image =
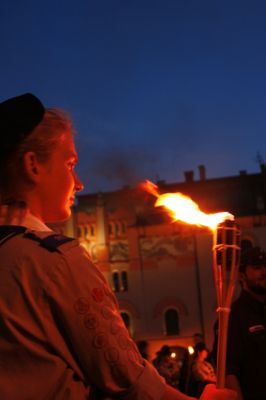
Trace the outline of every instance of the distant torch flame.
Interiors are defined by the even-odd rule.
[[[158,189],[156,185],[149,181],[145,181],[142,185],[143,188],[157,198],[155,205],[157,207],[162,206],[167,209],[174,220],[176,221],[178,220],[190,224],[207,227],[213,231],[215,230],[218,224],[226,220],[234,220],[234,216],[227,212],[220,212],[211,214],[207,214],[201,211],[198,205],[189,197],[179,192],[175,193],[171,193],[159,194]]]

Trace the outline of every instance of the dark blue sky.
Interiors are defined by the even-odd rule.
[[[133,184],[144,179],[164,179],[168,182],[183,182],[184,171],[193,169],[198,180],[198,165],[205,164],[208,178],[235,175],[245,168],[250,173],[260,171],[256,159],[257,151],[266,162],[266,2],[262,0],[66,0],[47,0],[43,2],[36,0],[2,0],[0,16],[0,44],[1,48],[0,75],[0,101],[12,96],[30,91],[40,97],[46,106],[56,106],[66,109],[71,115],[78,133],[77,145],[80,156],[80,163],[77,169],[86,186],[85,192],[116,189],[126,184]]]

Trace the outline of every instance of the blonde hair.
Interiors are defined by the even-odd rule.
[[[45,111],[42,121],[37,126],[22,142],[17,145],[16,149],[5,161],[0,163],[0,201],[2,204],[8,202],[17,201],[21,200],[15,198],[17,192],[16,187],[25,177],[23,163],[23,157],[26,152],[31,151],[35,153],[39,161],[42,163],[46,162],[49,158],[55,145],[61,142],[66,132],[68,132],[73,135],[75,134],[71,119],[67,113],[58,109],[51,109],[47,108]]]
[[[44,116],[42,120],[32,132],[32,133],[27,136],[20,145],[17,151],[16,156],[19,160],[27,151],[31,151],[35,152],[40,162],[44,162],[48,160],[55,144],[57,144],[62,138],[66,132],[71,132],[73,135],[74,133],[72,122],[68,114],[61,110],[55,109],[46,109]]]

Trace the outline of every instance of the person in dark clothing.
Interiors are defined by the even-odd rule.
[[[206,384],[211,383],[216,383],[216,376],[215,371],[213,365],[209,362],[207,360],[209,352],[206,346],[203,342],[200,342],[195,345],[195,354],[194,359],[191,366],[190,377],[188,388],[188,393],[196,397],[200,396]]]
[[[163,345],[160,350],[156,353],[157,355],[155,359],[153,360],[153,364],[161,376],[163,376],[167,383],[173,387],[178,388],[179,384],[180,368],[177,362],[174,357],[173,359],[171,356],[171,350],[169,346],[167,345]]]
[[[266,400],[266,253],[259,248],[253,248],[243,254],[240,266],[240,281],[242,288],[240,296],[232,305],[229,321],[228,338],[226,380],[226,387],[236,389],[238,393],[238,400]]]

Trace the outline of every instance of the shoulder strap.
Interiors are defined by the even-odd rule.
[[[2,245],[15,236],[21,234],[26,238],[37,242],[43,247],[52,252],[54,251],[58,251],[60,246],[68,242],[75,240],[75,239],[60,234],[54,233],[51,234],[50,231],[47,236],[42,237],[42,235],[38,235],[38,232],[28,231],[26,227],[20,226],[6,225],[2,225],[0,228],[0,246]]]
[[[2,225],[0,227],[0,246],[13,237],[20,234],[24,233],[26,230],[26,228],[22,226]]]
[[[54,251],[58,251],[60,246],[68,242],[75,240],[76,239],[72,238],[56,233],[49,234],[48,236],[42,237],[38,236],[38,232],[26,232],[24,236],[25,237],[32,240],[36,241],[43,247],[52,252]]]

